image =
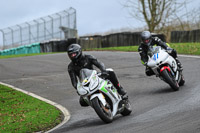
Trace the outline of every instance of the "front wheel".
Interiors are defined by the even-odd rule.
[[[174,91],[178,91],[179,89],[179,85],[175,79],[169,72],[166,68],[165,70],[162,71],[161,74],[164,79],[171,87]]]
[[[106,123],[111,123],[113,119],[113,117],[111,109],[109,109],[104,106],[103,105],[99,100],[97,97],[93,99],[92,100],[92,104],[95,111],[100,118]]]

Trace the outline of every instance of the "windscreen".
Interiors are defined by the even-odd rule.
[[[80,82],[83,82],[83,80],[90,77],[93,71],[93,70],[86,69],[82,69],[80,70],[80,74],[79,78]]]
[[[148,54],[150,57],[159,52],[160,46],[156,46],[152,47],[149,47]]]

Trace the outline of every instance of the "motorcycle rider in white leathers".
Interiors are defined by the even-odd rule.
[[[152,37],[151,33],[148,31],[143,31],[141,34],[141,39],[142,41],[138,49],[138,51],[141,57],[141,60],[142,64],[146,66],[146,68],[145,72],[147,76],[151,76],[155,74],[154,73],[147,65],[148,59],[147,53],[150,46],[154,46],[155,45],[160,46],[164,49],[176,60],[180,70],[183,70],[182,65],[177,56],[177,54],[176,50],[169,47],[167,43],[163,42],[160,38],[156,37]]]

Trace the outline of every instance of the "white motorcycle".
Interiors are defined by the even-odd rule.
[[[179,68],[175,59],[166,52],[167,51],[163,49],[159,46],[152,46],[154,47],[150,47],[148,53],[148,57],[149,59],[147,65],[149,67],[152,69],[156,76],[161,77],[159,78],[169,84],[174,91],[175,91],[179,90],[179,86],[180,86],[184,85],[185,81],[181,70]]]
[[[83,97],[84,101],[89,105],[94,108],[95,111],[102,120],[106,123],[111,123],[112,121],[114,116],[120,113],[121,114],[124,116],[125,116],[129,115],[132,111],[130,103],[128,99],[124,100],[122,100],[122,98],[118,93],[116,89],[110,81],[106,79],[102,78],[100,72],[98,75],[96,70],[90,70],[85,68],[81,70],[80,73],[77,86],[77,91],[79,95]]]

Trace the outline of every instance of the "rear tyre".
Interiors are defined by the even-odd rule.
[[[109,109],[104,106],[103,105],[99,100],[97,97],[93,99],[92,100],[92,104],[95,111],[100,118],[106,123],[111,123],[113,119],[113,117],[111,109]]]
[[[161,74],[162,76],[165,80],[171,87],[174,91],[178,91],[179,89],[179,85],[173,76],[169,73],[167,69],[166,69],[162,71]]]

